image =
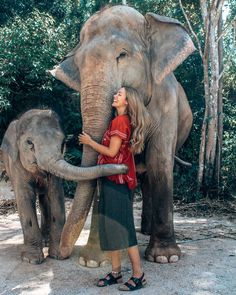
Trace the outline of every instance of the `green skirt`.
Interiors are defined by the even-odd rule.
[[[101,180],[101,187],[98,211],[99,213],[99,230],[100,242],[101,250],[106,251],[120,250],[137,245],[137,241],[134,223],[133,212],[133,196],[132,191],[128,188],[127,184],[117,184],[104,177]]]

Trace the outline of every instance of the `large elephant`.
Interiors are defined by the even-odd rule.
[[[73,166],[68,163],[63,159],[64,141],[64,135],[60,126],[59,119],[55,112],[48,110],[41,110],[35,109],[24,113],[19,119],[12,122],[9,126],[5,134],[1,145],[3,161],[8,175],[11,181],[14,191],[16,197],[17,205],[24,237],[24,248],[21,254],[23,260],[36,264],[41,263],[44,259],[42,248],[44,242],[49,242],[49,255],[53,258],[61,258],[59,252],[59,246],[61,233],[65,220],[64,195],[62,183],[60,177],[70,180],[76,181],[81,180],[95,179],[102,176],[123,173],[127,171],[126,165],[117,165],[99,166],[87,168],[81,168]],[[41,212],[41,230],[39,226],[36,213],[36,195],[38,195]]]
[[[172,71],[190,55],[195,49],[193,44],[185,29],[177,20],[152,13],[148,13],[144,16],[134,9],[127,6],[113,6],[95,14],[87,20],[80,33],[80,42],[65,58],[60,64],[52,70],[51,74],[81,94],[81,107],[84,131],[92,136],[95,140],[100,141],[112,117],[112,103],[113,95],[121,86],[129,86],[134,88],[140,93],[144,103],[152,119],[152,129],[147,135],[144,154],[139,157],[145,161],[146,171],[142,177],[141,186],[143,195],[142,232],[151,232],[150,241],[145,253],[146,258],[150,261],[161,262],[173,262],[178,260],[181,253],[176,243],[173,222],[173,175],[174,155],[184,142],[189,134],[192,123],[192,113],[183,89],[176,79]],[[94,180],[78,185],[73,205],[63,230],[61,242],[61,256],[68,257],[71,253],[74,244],[82,229],[91,204],[95,186]],[[88,265],[91,260],[95,260],[94,266],[98,265],[105,258],[95,249],[99,249],[93,235],[96,226],[92,220],[92,226],[88,244],[82,252],[80,261]],[[94,165],[97,160],[97,153],[85,145],[83,153],[82,162],[84,166]]]

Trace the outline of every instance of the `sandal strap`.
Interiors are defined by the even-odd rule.
[[[134,287],[132,284],[131,284],[127,282],[123,285],[127,286],[130,291],[138,290],[139,289],[143,287],[144,286],[143,284],[144,272],[140,278],[135,277],[131,277],[129,280],[133,281],[135,285]]]
[[[113,272],[111,272],[107,274],[105,278],[99,279],[99,282],[103,282],[105,284],[102,286],[106,286],[118,283],[117,281],[122,278],[122,275],[118,276],[119,277],[114,277],[112,273]]]
[[[130,291],[136,290],[137,286],[138,285],[133,286],[133,285],[127,282],[123,284],[126,286],[127,286]]]
[[[142,286],[142,281],[144,277],[144,272],[140,278],[135,277],[131,277],[130,280],[132,280],[135,284],[136,285],[140,285],[141,284]]]

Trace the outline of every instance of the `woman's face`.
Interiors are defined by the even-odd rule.
[[[114,99],[112,105],[112,106],[116,108],[126,107],[128,104],[126,97],[126,91],[124,87],[123,87],[118,90],[118,92],[114,95]]]

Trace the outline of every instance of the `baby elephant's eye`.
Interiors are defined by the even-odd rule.
[[[33,142],[32,141],[28,139],[27,141],[26,141],[28,145],[33,145]]]
[[[28,146],[31,151],[34,151],[34,146],[33,142],[29,139],[27,139],[26,142]]]

